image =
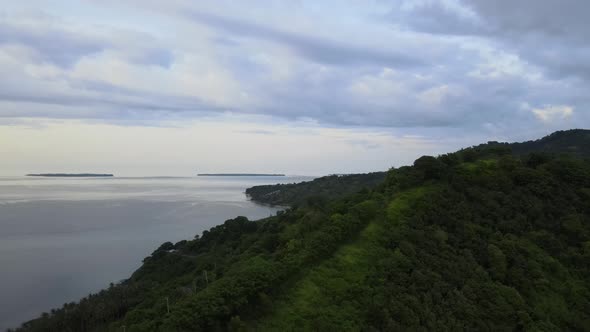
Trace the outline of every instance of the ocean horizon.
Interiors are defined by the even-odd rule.
[[[98,291],[129,277],[141,264],[142,259],[148,256],[163,242],[190,239],[208,229],[236,216],[242,215],[254,220],[272,215],[282,208],[261,205],[250,201],[244,193],[245,189],[255,185],[299,182],[312,179],[311,177],[171,177],[165,176],[97,178],[34,178],[22,176],[0,177],[0,265],[8,267],[0,276],[0,330],[16,327],[27,320]]]

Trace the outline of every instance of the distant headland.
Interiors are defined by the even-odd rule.
[[[198,174],[198,176],[263,176],[272,177],[285,176],[285,174],[271,174],[251,173],[201,173],[203,174]]]
[[[84,173],[41,173],[39,174],[28,174],[25,176],[38,177],[112,177],[115,175],[111,174],[106,174]]]

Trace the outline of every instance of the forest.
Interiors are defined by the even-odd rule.
[[[590,161],[587,155],[589,131],[576,130],[556,133],[540,140],[517,145],[492,142],[436,157],[422,156],[411,165],[359,177],[333,176],[298,185],[257,188],[247,192],[254,200],[290,206],[272,217],[254,221],[238,216],[185,241],[164,243],[143,261],[143,265],[127,280],[73,303],[66,304],[22,325],[17,331],[399,331],[436,331],[456,330],[481,331],[590,331]]]
[[[317,178],[311,181],[288,184],[264,185],[255,186],[247,189],[246,194],[253,200],[260,203],[283,206],[296,206],[302,204],[306,200],[312,197],[317,200],[335,199],[345,197],[356,193],[363,190],[370,190],[382,183],[386,176],[386,172],[372,172],[374,173],[358,174],[332,175]]]

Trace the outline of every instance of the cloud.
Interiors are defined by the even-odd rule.
[[[182,119],[188,121],[218,115],[261,115],[277,121],[296,122],[305,119],[324,127],[373,127],[449,133],[464,132],[514,137],[526,131],[544,134],[547,129],[567,125],[567,121],[543,122],[536,113],[520,105],[568,105],[574,110],[567,120],[583,124],[590,123],[587,68],[590,55],[583,37],[589,29],[587,21],[579,13],[587,9],[583,2],[566,1],[558,8],[553,1],[494,2],[470,0],[406,0],[393,3],[381,1],[276,2],[252,1],[247,4],[225,1],[211,3],[180,0],[168,1],[81,1],[78,6],[59,0],[52,5],[34,0],[7,6],[0,22],[0,118],[33,117],[101,120],[113,123],[156,123]]]
[[[186,14],[189,19],[237,36],[263,39],[287,45],[300,55],[315,62],[332,65],[374,65],[394,67],[416,67],[424,64],[418,57],[385,48],[373,48],[368,45],[359,45],[349,44],[345,42],[285,31],[279,27],[271,27],[238,19],[220,16],[210,13],[189,10]]]
[[[506,35],[511,34],[517,35],[521,33],[527,35],[543,35],[547,37],[571,40],[584,41],[585,37],[584,31],[590,26],[586,14],[590,9],[590,5],[587,1],[567,0],[563,1],[549,0],[523,0],[516,2],[508,0],[500,0],[493,3],[483,0],[465,0],[465,5],[475,12],[488,26],[487,30],[493,32]]]
[[[397,22],[402,21],[403,25],[412,29],[430,34],[469,37],[477,37],[500,44],[500,47],[518,54],[522,59],[542,68],[550,76],[556,78],[577,77],[590,81],[590,64],[584,60],[590,57],[590,50],[586,41],[590,26],[586,13],[590,11],[590,3],[586,1],[570,0],[563,1],[551,0],[527,0],[519,1],[501,0],[497,1],[477,0],[448,1],[421,1],[416,5],[402,10],[396,5],[389,14],[389,18]]]
[[[82,56],[99,53],[107,47],[107,41],[95,34],[82,34],[73,27],[69,27],[59,20],[48,15],[38,14],[27,16],[21,15],[13,16],[5,14],[0,16],[0,45],[23,45],[30,48],[34,53],[34,60],[38,62],[48,62],[61,67],[67,67],[71,65]]]
[[[148,34],[118,29],[97,28],[98,32],[106,34],[100,38],[86,33],[85,29],[75,32],[61,21],[44,16],[33,24],[24,24],[38,15],[31,17],[25,16],[19,24],[12,23],[12,29],[0,29],[6,38],[0,39],[0,72],[6,78],[0,81],[0,97],[1,101],[24,104],[18,112],[22,116],[68,117],[81,118],[102,116],[106,118],[126,117],[135,112],[142,113],[145,119],[171,112],[188,114],[218,112],[238,104],[245,105],[250,102],[229,72],[215,62],[211,57],[180,53],[177,60],[173,55],[173,51],[164,48],[165,43]],[[56,105],[63,108],[80,107],[80,112],[64,112],[48,107],[45,113],[34,110],[29,104]],[[10,109],[2,109],[0,116],[15,116]],[[100,45],[88,53],[84,43]],[[49,33],[41,33],[45,24]],[[91,113],[84,110],[89,107],[95,107]],[[68,61],[56,58],[67,55]],[[36,38],[23,38],[32,34]],[[52,49],[44,47],[53,44]]]
[[[461,88],[450,86],[446,84],[441,84],[443,85],[433,87],[426,90],[418,94],[418,99],[423,103],[432,107],[437,107],[443,104],[447,99],[452,98],[459,98],[464,94]]]
[[[235,132],[246,134],[269,135],[276,135],[277,133],[273,131],[269,130],[261,129],[250,129],[248,130],[239,130]]]
[[[407,27],[414,31],[436,34],[447,35],[476,35],[485,33],[487,28],[475,13],[471,10],[454,1],[402,1],[391,6],[392,8],[385,14],[385,18],[394,24]]]
[[[574,113],[574,109],[570,106],[563,105],[561,106],[555,106],[550,105],[540,108],[534,108],[530,111],[541,121],[548,123],[556,121],[570,118]]]

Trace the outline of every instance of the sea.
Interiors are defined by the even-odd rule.
[[[87,178],[11,177],[0,177],[0,331],[16,327],[22,323],[69,302],[74,301],[129,277],[156,248],[166,241],[174,242],[191,239],[208,229],[236,216],[245,216],[252,220],[267,217],[284,208],[261,205],[248,200],[244,189],[255,185],[309,181],[312,177],[287,176],[283,177],[133,177]]]

